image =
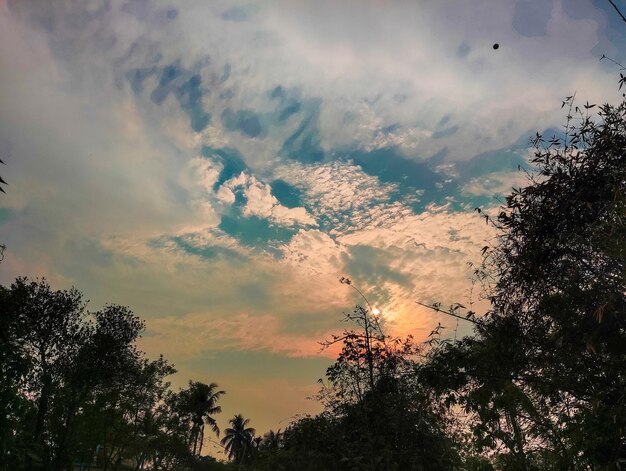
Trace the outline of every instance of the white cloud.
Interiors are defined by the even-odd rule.
[[[241,174],[225,182],[223,186],[228,190],[218,192],[218,198],[221,194],[222,201],[234,201],[234,191],[241,188],[246,199],[246,204],[243,209],[244,216],[256,216],[267,219],[277,224],[287,226],[299,225],[308,226],[316,226],[317,224],[314,218],[302,207],[288,208],[280,204],[278,200],[271,194],[271,186],[259,180],[255,177],[242,172]]]
[[[431,302],[467,302],[471,294],[471,270],[467,262],[479,262],[480,249],[495,235],[473,212],[452,212],[445,206],[430,205],[424,213],[418,214],[400,201],[390,202],[389,198],[396,186],[382,183],[353,164],[335,162],[308,166],[293,164],[276,169],[278,176],[301,187],[305,191],[304,197],[316,217],[330,220],[329,236],[318,231],[301,231],[284,249],[285,258],[301,268],[330,276],[356,276],[353,280],[371,300],[383,308],[385,323],[393,335],[414,332],[419,339],[437,321],[449,325],[449,320],[417,306],[414,301]],[[360,247],[367,247],[377,250],[374,254],[366,250],[364,255],[350,250]],[[362,260],[358,257],[376,255],[376,260]],[[377,269],[389,274],[385,277],[376,276]],[[357,268],[365,265],[367,273],[361,273]],[[479,302],[479,292],[472,295],[474,301]],[[356,302],[364,302],[357,295]],[[350,270],[357,269],[355,275]]]
[[[463,186],[462,193],[469,195],[476,196],[486,195],[487,196],[496,196],[510,193],[513,187],[518,188],[528,185],[528,177],[523,171],[518,172],[496,172],[480,177],[472,179]]]
[[[398,188],[393,184],[381,184],[377,177],[365,174],[360,167],[349,163],[333,162],[326,164],[304,165],[294,163],[281,166],[275,169],[275,176],[284,180],[305,190],[304,197],[311,210],[318,221],[322,218],[327,219],[331,235],[341,234],[347,231],[355,231],[364,228],[368,225],[377,223],[377,215],[389,208],[391,213],[396,213],[393,209],[395,205],[388,202],[390,193]]]
[[[345,253],[345,248],[343,247],[325,233],[318,230],[305,230],[301,229],[289,242],[282,247],[283,255],[283,259],[290,264],[305,272],[308,272],[314,275],[333,275],[337,278],[342,275],[341,255]]]

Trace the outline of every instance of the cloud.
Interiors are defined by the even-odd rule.
[[[379,182],[378,178],[365,174],[360,167],[350,163],[335,162],[327,164],[304,165],[295,163],[276,167],[275,176],[303,190],[303,199],[320,225],[332,236],[347,231],[359,230],[372,222],[375,211],[381,211],[380,205],[389,205],[390,194],[397,188],[392,184],[384,184]]]
[[[383,326],[391,334],[414,333],[420,341],[439,321],[454,329],[455,322],[415,305],[415,301],[465,302],[471,290],[469,261],[477,261],[481,247],[495,235],[471,210],[476,205],[494,206],[493,196],[525,182],[513,171],[527,160],[520,137],[561,123],[560,99],[575,92],[591,102],[619,99],[614,69],[597,60],[603,52],[623,57],[625,36],[609,7],[583,2],[541,2],[540,9],[523,0],[499,2],[481,0],[468,5],[453,2],[295,2],[282,0],[241,4],[190,0],[176,9],[167,1],[54,2],[11,0],[0,5],[0,150],[10,149],[2,175],[11,184],[0,202],[0,238],[9,247],[0,277],[7,284],[15,275],[47,276],[58,288],[76,284],[98,307],[106,302],[126,303],[147,319],[150,331],[143,344],[152,353],[164,352],[186,371],[200,371],[194,361],[231,352],[262,354],[302,360],[317,355],[317,341],[340,328],[340,312],[365,300],[336,278],[348,275],[371,302],[383,308]],[[229,374],[213,362],[216,376]]]
[[[267,219],[277,224],[289,226],[297,225],[308,226],[313,226],[317,225],[315,220],[307,211],[304,207],[289,208],[280,204],[276,197],[272,193],[271,185],[259,181],[256,177],[247,175],[243,173],[227,181],[219,190],[218,196],[221,195],[222,201],[235,202],[235,196],[234,195],[237,190],[242,189],[246,202],[243,208],[243,214],[247,216],[256,216]]]
[[[479,196],[483,195],[493,197],[510,193],[513,188],[518,188],[522,187],[528,183],[528,179],[525,173],[521,172],[516,173],[508,172],[494,172],[482,177],[473,178],[463,186],[462,191],[466,195]]]
[[[283,254],[283,260],[305,272],[315,275],[334,275],[337,279],[341,276],[343,268],[341,258],[345,251],[345,247],[341,246],[327,234],[318,230],[305,230],[301,229],[289,242],[281,247]]]
[[[168,351],[178,357],[189,355],[193,356],[208,351],[270,351],[295,356],[314,356],[319,353],[320,347],[316,340],[311,337],[279,334],[280,320],[272,316],[253,316],[244,313],[235,315],[226,313],[218,318],[205,312],[188,314],[184,316],[170,317],[155,319],[151,322],[149,336],[143,341],[143,345],[152,352]]]

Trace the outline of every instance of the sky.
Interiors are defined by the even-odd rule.
[[[309,399],[336,351],[320,351],[319,342],[347,327],[341,315],[365,300],[338,279],[346,275],[380,311],[384,332],[424,340],[437,322],[447,326],[443,336],[464,335],[470,328],[414,303],[471,303],[479,311],[487,306],[471,283],[472,263],[480,262],[480,251],[495,235],[473,208],[494,211],[512,187],[523,185],[530,155],[529,138],[538,131],[550,135],[563,129],[562,99],[574,93],[581,103],[618,102],[619,67],[601,56],[626,63],[626,26],[606,0],[352,1],[91,0],[0,1],[0,156],[7,194],[0,195],[0,241],[8,247],[0,268],[0,284],[9,285],[17,276],[44,277],[57,289],[78,287],[96,311],[107,303],[126,304],[148,324],[140,346],[151,358],[163,353],[179,371],[171,380],[176,389],[191,379],[218,383],[225,391],[220,426],[236,413],[243,413],[260,432],[285,427],[295,415],[319,411],[319,405]]]

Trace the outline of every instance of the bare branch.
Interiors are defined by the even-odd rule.
[[[432,310],[438,312],[463,320],[470,322],[477,325],[484,325],[484,323],[470,317],[462,316],[454,313],[452,309],[446,311],[439,308],[438,306],[425,304],[415,300],[416,304],[417,304]]]

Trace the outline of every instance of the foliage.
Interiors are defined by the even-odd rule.
[[[174,393],[164,379],[176,371],[162,357],[148,361],[135,345],[145,325],[130,310],[113,304],[93,313],[87,311],[81,295],[76,289],[53,291],[45,280],[35,282],[19,277],[9,288],[0,287],[0,451],[0,469],[64,470],[72,463],[96,465],[105,471],[131,465],[136,469],[168,470],[219,469],[223,466],[213,459],[200,456],[204,423],[218,430],[213,415],[220,411],[217,401],[223,393],[216,385],[191,382],[189,389]]]
[[[492,308],[475,326],[475,335],[432,352],[430,362],[422,368],[422,378],[447,395],[450,405],[458,405],[471,415],[475,448],[496,450],[499,469],[613,469],[626,444],[626,247],[626,104],[601,106],[595,119],[588,114],[596,105],[586,104],[581,110],[569,96],[563,105],[569,111],[564,136],[546,140],[538,134],[534,140],[536,150],[532,162],[536,167],[527,187],[513,190],[496,218],[486,218],[500,231],[495,245],[484,248],[485,261],[475,274],[487,289]]]
[[[254,453],[255,447],[253,440],[255,433],[255,429],[248,426],[250,420],[245,418],[239,413],[229,420],[231,427],[224,429],[224,436],[221,441],[229,458],[236,463],[241,464],[249,463]]]
[[[280,462],[283,457],[284,442],[285,434],[280,429],[275,432],[271,430],[258,439],[259,437],[255,438],[257,445],[252,468],[253,469],[261,471],[267,471],[281,469]]]
[[[215,382],[208,385],[203,383],[190,381],[188,389],[181,391],[178,395],[175,406],[181,419],[188,421],[192,424],[192,432],[191,437],[192,453],[200,457],[204,440],[204,427],[205,423],[209,425],[215,434],[219,436],[220,431],[216,421],[214,415],[221,412],[221,407],[216,403],[225,392],[218,389],[218,385]]]
[[[385,336],[377,319],[364,308],[358,306],[345,317],[362,327],[363,331],[347,331],[324,344],[342,342],[342,349],[335,363],[328,368],[326,376],[328,384],[323,383],[319,398],[325,406],[325,411],[317,416],[303,418],[291,425],[285,432],[283,451],[280,469],[299,469],[356,470],[453,469],[460,461],[452,439],[446,432],[447,422],[435,398],[415,380],[414,370],[419,350],[410,339],[402,340]]]

